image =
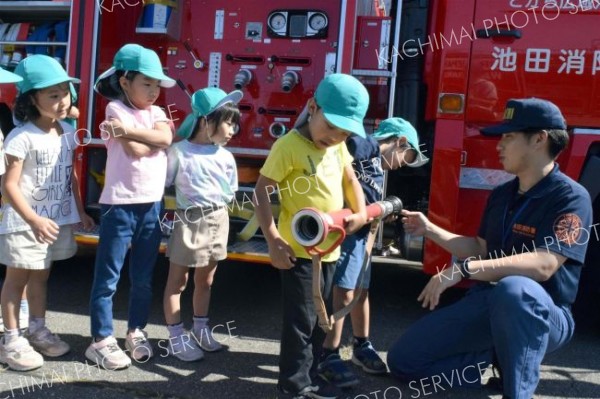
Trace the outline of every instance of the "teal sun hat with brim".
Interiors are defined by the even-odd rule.
[[[14,83],[22,81],[22,77],[18,75],[11,72],[7,71],[1,67],[0,68],[0,83]]]
[[[359,80],[348,74],[335,73],[327,76],[319,83],[314,96],[316,103],[321,109],[326,120],[337,128],[350,132],[364,138],[366,134],[363,123],[369,104],[369,95],[367,90]]]
[[[204,117],[212,113],[226,104],[231,103],[237,104],[242,99],[243,95],[242,91],[237,90],[227,93],[219,88],[213,87],[209,87],[197,91],[192,95],[191,102],[192,111],[185,119],[177,131],[177,135],[185,139],[189,138],[193,132],[196,122],[200,117]]]
[[[412,167],[419,167],[427,163],[430,160],[421,152],[419,140],[417,132],[410,122],[398,117],[390,118],[381,121],[376,131],[374,131],[371,137],[378,141],[386,140],[392,137],[398,138],[405,137],[409,145],[416,151],[417,155],[416,159],[411,163],[407,163],[407,166]]]
[[[14,72],[22,78],[21,82],[16,82],[16,86],[21,94],[26,93],[31,90],[36,89],[44,89],[64,82],[75,83],[80,83],[80,80],[69,76],[59,62],[53,58],[45,55],[38,54],[29,56],[20,61],[16,67]],[[73,91],[71,84],[69,89]]]
[[[112,67],[99,76],[94,85],[94,90],[101,95],[111,100],[119,99],[121,95],[115,73],[117,70],[138,72],[150,78],[155,79],[160,81],[160,86],[166,88],[172,88],[176,83],[176,81],[164,74],[161,62],[156,52],[153,51],[137,44],[126,44],[118,50],[114,57]]]

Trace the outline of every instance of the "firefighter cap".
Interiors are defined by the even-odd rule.
[[[22,81],[22,77],[18,75],[11,72],[7,71],[1,67],[0,68],[0,83],[13,83]]]
[[[417,132],[410,122],[398,117],[390,118],[381,121],[377,129],[373,132],[372,136],[375,140],[380,141],[393,137],[398,138],[405,137],[409,145],[417,152],[417,156],[413,162],[406,165],[410,167],[419,167],[427,163],[429,159],[421,153],[419,140]]]
[[[511,132],[517,132],[528,131],[538,129],[561,129],[566,130],[567,127],[566,122],[559,108],[550,101],[538,98],[529,98],[525,99],[512,99],[507,102],[504,113],[504,120],[502,124],[481,129],[482,134],[488,136],[493,136],[500,135]]]
[[[361,137],[366,137],[366,133],[363,125],[363,120],[366,114],[369,104],[369,94],[363,84],[356,78],[347,74],[335,73],[327,76],[319,83],[314,96],[317,105],[322,108],[325,119],[337,128],[353,133]]]
[[[94,87],[95,91],[105,97],[112,100],[120,98],[121,93],[117,80],[111,81],[114,75],[117,70],[138,72],[150,78],[160,80],[160,87],[171,88],[176,84],[176,81],[164,74],[161,62],[157,54],[152,50],[143,47],[137,44],[126,44],[119,49],[114,57],[112,67],[100,75],[96,81]]]
[[[15,74],[22,76],[22,81],[15,83],[20,93],[25,93],[34,89],[42,89],[66,82],[70,82],[70,91],[73,92],[72,83],[80,83],[80,80],[69,76],[59,62],[53,58],[46,55],[38,54],[28,56],[19,62],[15,69]]]
[[[242,91],[237,90],[227,93],[219,88],[213,87],[209,87],[196,91],[192,96],[191,101],[192,113],[188,114],[178,130],[177,135],[183,138],[187,138],[191,136],[198,118],[206,116],[212,113],[226,104],[231,103],[237,104],[242,99],[243,95]]]

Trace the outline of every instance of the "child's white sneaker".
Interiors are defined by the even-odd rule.
[[[33,333],[26,331],[24,335],[27,339],[32,347],[43,355],[50,357],[60,357],[70,351],[70,346],[64,341],[59,338],[58,335],[54,334],[46,327],[42,327]]]
[[[86,358],[92,362],[108,370],[116,370],[126,368],[131,365],[131,360],[118,345],[117,340],[112,336],[110,336],[98,342],[92,342],[85,352]]]
[[[195,340],[191,336],[189,332],[185,332],[182,334],[169,338],[169,353],[179,359],[183,361],[189,362],[198,361],[204,358],[204,354],[201,348],[197,344]]]
[[[18,337],[6,345],[4,336],[0,342],[0,363],[7,364],[10,369],[18,371],[29,371],[41,367],[44,363],[43,356],[34,350],[34,349],[24,337]]]
[[[147,333],[144,331],[137,328],[133,332],[129,332],[126,337],[125,346],[129,353],[130,357],[138,362],[144,362],[153,356],[153,351],[152,347],[150,343],[147,339]]]
[[[193,328],[191,333],[192,337],[199,346],[205,351],[210,352],[214,352],[222,350],[222,346],[213,336],[210,328],[207,326],[201,329]]]

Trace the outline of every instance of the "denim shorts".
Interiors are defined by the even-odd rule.
[[[354,234],[346,237],[341,246],[341,254],[336,264],[336,268],[334,276],[333,284],[341,288],[353,290],[356,288],[369,288],[371,272],[371,262],[369,261],[362,277],[360,275],[365,256],[368,235],[358,234]]]

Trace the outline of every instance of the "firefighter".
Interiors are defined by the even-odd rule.
[[[494,189],[490,196],[476,237],[461,236],[445,230],[429,221],[422,213],[404,211],[402,220],[408,233],[425,236],[462,260],[432,277],[418,298],[424,307],[433,310],[439,303],[440,295],[448,288],[467,278],[477,282],[460,301],[426,316],[409,328],[390,348],[387,360],[390,370],[396,377],[409,382],[410,388],[417,390],[432,382],[455,386],[480,386],[482,373],[491,363],[499,370],[504,398],[532,398],[539,381],[540,365],[545,354],[563,347],[573,337],[574,323],[570,308],[575,299],[582,265],[590,236],[591,208],[590,196],[582,186],[562,173],[555,159],[568,143],[565,121],[558,107],[546,100],[532,98],[507,101],[503,124],[482,129],[482,135],[501,136],[496,148],[505,171],[517,175],[514,179]]]

